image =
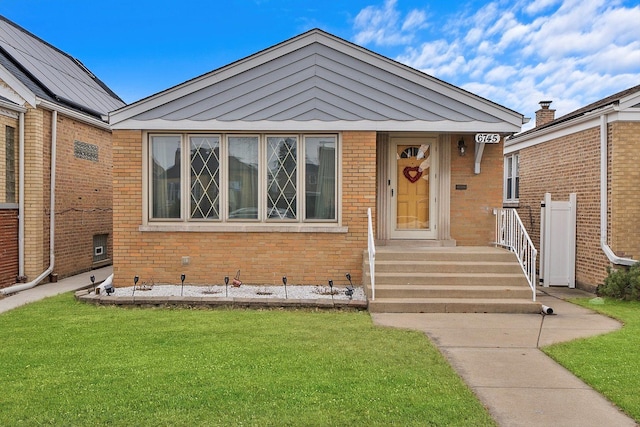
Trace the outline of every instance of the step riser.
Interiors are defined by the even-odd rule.
[[[446,277],[423,275],[400,276],[396,274],[385,275],[376,273],[375,285],[405,286],[403,285],[426,285],[430,286],[434,285],[459,286],[516,286],[527,285],[526,279],[517,275],[510,275],[506,277],[494,276],[454,276]]]
[[[369,301],[369,311],[373,313],[524,313],[540,313],[540,306],[534,303],[510,304],[502,304],[498,302],[492,303],[458,303],[454,301],[446,301],[430,303],[389,303],[374,301]]]
[[[376,298],[404,298],[408,299],[423,298],[436,298],[451,299],[466,298],[509,299],[513,298],[524,299],[532,298],[532,294],[530,288],[518,288],[516,289],[510,288],[503,290],[487,290],[480,288],[471,290],[465,289],[430,289],[426,288],[417,290],[413,289],[396,289],[380,288],[376,287]]]
[[[513,262],[515,258],[514,254],[508,252],[504,253],[425,253],[413,253],[409,252],[403,253],[396,252],[390,253],[382,253],[378,252],[376,255],[376,261],[409,261],[420,262],[424,261],[453,262],[459,261],[482,262]]]
[[[476,264],[453,263],[449,264],[433,264],[417,263],[412,265],[408,264],[387,263],[375,262],[375,271],[379,273],[472,273],[520,274],[522,270],[519,264],[484,264],[480,265]]]

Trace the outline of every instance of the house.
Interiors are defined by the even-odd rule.
[[[550,278],[543,277],[545,286],[552,285],[576,286],[592,291],[603,282],[609,266],[629,265],[640,259],[640,235],[637,231],[637,219],[640,215],[640,194],[637,189],[640,134],[640,86],[636,86],[605,98],[558,118],[550,107],[551,101],[544,101],[536,115],[536,127],[508,139],[505,144],[505,206],[516,207],[535,245],[541,248],[540,206],[547,192],[552,200],[567,201],[574,193],[576,225],[570,227],[569,240],[575,235],[575,243],[570,249],[575,252],[575,282],[548,283]],[[558,227],[547,238],[552,246],[567,239],[566,229]]]
[[[285,274],[293,284],[327,284],[327,279],[343,279],[348,271],[356,284],[367,281],[362,266],[368,240],[368,208],[372,208],[374,239],[380,247],[407,246],[413,252],[423,247],[486,246],[495,241],[495,217],[492,209],[502,207],[503,138],[521,130],[523,115],[327,33],[316,28],[277,45],[112,112],[109,119],[114,134],[114,286],[131,286],[134,275],[150,283],[178,283],[181,273],[192,284],[222,283],[222,278],[240,271],[243,282],[259,284],[277,284]]]
[[[0,284],[5,293],[33,286],[45,280],[72,275],[111,263],[112,255],[112,164],[111,133],[106,118],[109,111],[122,107],[126,104],[79,61],[22,28],[4,17],[0,17]],[[15,288],[16,282],[28,282]]]

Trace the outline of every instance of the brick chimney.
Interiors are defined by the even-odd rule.
[[[536,127],[539,127],[548,123],[555,119],[555,109],[548,109],[552,101],[542,101],[538,104],[542,107],[536,113]]]

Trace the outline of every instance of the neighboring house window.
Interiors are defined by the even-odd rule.
[[[16,203],[16,176],[15,141],[15,128],[6,125],[5,136],[6,134],[5,164],[5,203]]]
[[[227,222],[335,222],[337,217],[337,135],[239,135],[229,134],[225,135],[150,135],[150,220],[208,221]],[[188,192],[188,204],[183,201],[182,192]],[[189,156],[180,155],[188,150]]]
[[[505,157],[505,171],[504,200],[508,202],[513,202],[518,201],[519,197],[519,154],[517,153]]]

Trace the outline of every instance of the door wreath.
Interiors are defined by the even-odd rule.
[[[422,175],[422,171],[418,166],[412,167],[408,166],[404,168],[403,173],[406,179],[410,181],[411,183],[415,183]]]

